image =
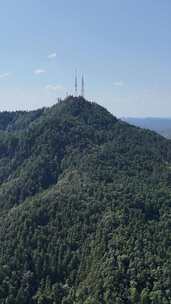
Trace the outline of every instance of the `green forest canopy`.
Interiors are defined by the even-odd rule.
[[[171,142],[153,132],[135,127],[119,120],[99,105],[87,101],[81,97],[75,98],[71,96],[52,107],[31,112],[0,112],[0,304],[55,304],[59,303],[92,304],[167,304],[171,303]]]

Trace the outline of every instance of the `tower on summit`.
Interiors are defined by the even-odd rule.
[[[76,98],[78,94],[78,87],[77,74],[77,70],[75,70],[75,94]]]
[[[82,73],[81,82],[81,90],[79,91],[82,91],[78,94],[78,83],[77,70],[75,70],[75,80],[74,89],[74,93],[75,97],[78,97],[79,94],[79,96],[84,97],[85,93],[85,85],[84,76]]]
[[[85,91],[85,86],[84,79],[84,75],[82,75],[81,84],[81,96],[84,97]]]

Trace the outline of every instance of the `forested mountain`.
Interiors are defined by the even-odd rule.
[[[132,304],[171,304],[171,142],[151,131],[137,128],[119,120],[99,105],[86,101],[83,97],[69,97],[52,107],[32,112],[0,113],[0,304]]]
[[[157,132],[163,136],[164,136],[167,138],[171,139],[171,118],[156,118],[152,117],[146,118],[139,118],[134,117],[134,118],[129,117],[127,118],[123,118],[123,120],[129,123],[142,128],[146,128],[154,131]]]

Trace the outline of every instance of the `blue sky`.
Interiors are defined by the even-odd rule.
[[[65,96],[66,92],[73,93],[75,68],[77,68],[79,79],[83,71],[85,75],[85,89],[87,98],[97,102],[106,107],[117,116],[171,116],[171,0],[145,0],[141,1],[133,0],[88,0],[84,1],[78,0],[47,0],[31,0],[27,1],[15,0],[0,1],[0,25],[1,29],[0,42],[0,110],[33,109],[54,104],[57,96]]]

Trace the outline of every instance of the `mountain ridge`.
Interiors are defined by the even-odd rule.
[[[170,233],[171,191],[170,187],[171,167],[170,141],[151,131],[137,128],[119,120],[99,105],[87,101],[81,97],[75,98],[69,97],[50,108],[41,110],[37,113],[32,114],[21,123],[14,119],[0,135],[0,275],[0,303],[23,304],[67,303],[84,304],[107,304],[156,303],[169,304],[171,300],[170,285]]]

